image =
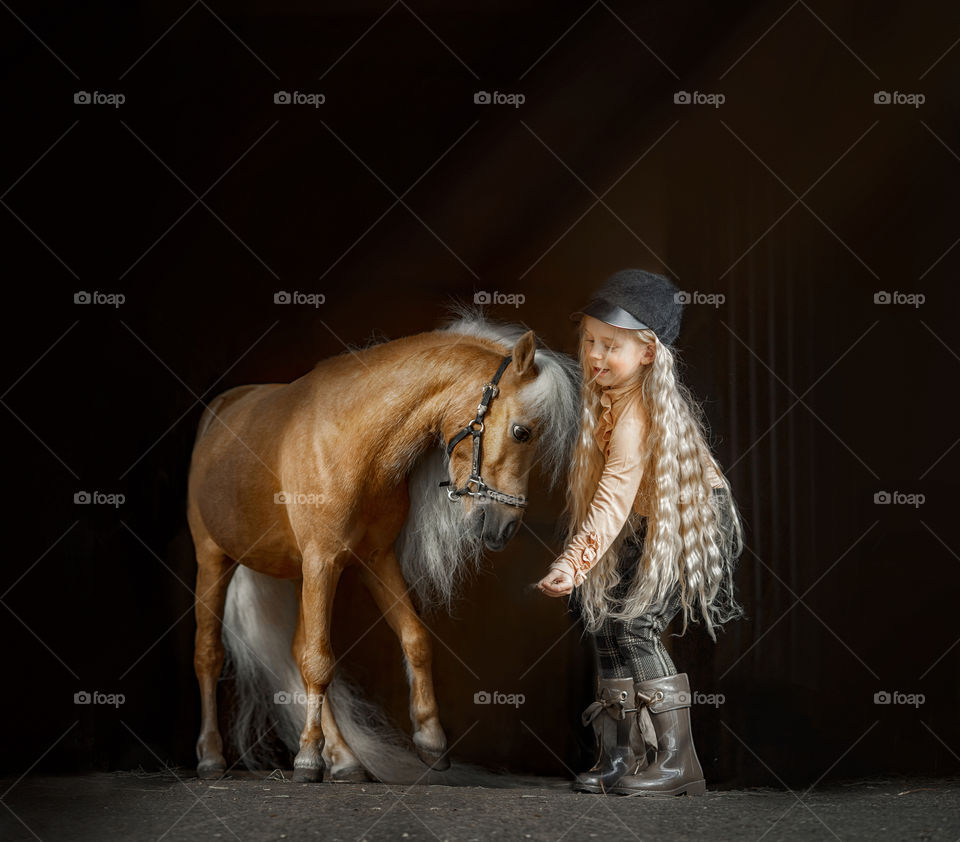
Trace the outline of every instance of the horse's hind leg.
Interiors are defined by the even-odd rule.
[[[227,589],[236,565],[208,538],[195,542],[198,568],[195,598],[196,631],[194,665],[201,696],[201,731],[196,747],[198,762],[198,777],[203,778],[216,778],[226,770],[218,724],[217,707],[217,687],[224,661],[224,648],[222,640],[222,621]]]
[[[338,727],[328,698],[322,708],[322,725],[325,742],[325,746],[323,752],[324,760],[330,764],[330,776],[333,781],[345,781],[362,782],[371,780],[368,773],[358,759],[350,749]]]

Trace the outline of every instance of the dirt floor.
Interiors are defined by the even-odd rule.
[[[542,786],[505,789],[342,783],[294,784],[286,772],[265,776],[245,772],[217,782],[199,781],[187,769],[154,774],[120,773],[2,779],[1,840],[196,840],[200,839],[449,840],[618,840],[729,839],[956,840],[960,835],[960,779],[885,779],[850,781],[819,786],[809,793],[767,789],[709,789],[705,797],[657,799],[574,794],[566,781],[547,779]]]

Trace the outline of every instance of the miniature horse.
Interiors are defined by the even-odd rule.
[[[365,778],[363,765],[343,736],[325,695],[335,672],[330,627],[336,583],[347,565],[358,564],[360,577],[402,645],[409,679],[413,744],[422,762],[439,771],[450,766],[433,686],[431,640],[410,597],[410,590],[425,603],[449,604],[471,559],[476,563],[485,549],[500,551],[517,531],[526,503],[528,477],[538,451],[551,484],[562,474],[578,428],[579,371],[569,358],[536,347],[534,332],[491,322],[461,309],[460,318],[441,329],[346,352],[317,364],[310,372],[288,384],[241,385],[214,398],[201,419],[189,473],[188,519],[197,557],[195,669],[201,692],[202,725],[197,747],[199,777],[216,777],[226,770],[218,722],[216,693],[227,647],[237,663],[277,678],[247,685],[245,705],[269,705],[268,690],[256,694],[249,686],[303,694],[302,704],[278,706],[277,715],[297,718],[299,737],[284,740],[295,751],[294,780],[320,781],[327,764],[335,780]],[[256,583],[290,589],[289,629],[251,602],[238,603]],[[257,652],[258,635],[280,635],[280,647]],[[281,684],[286,659],[300,674]]]

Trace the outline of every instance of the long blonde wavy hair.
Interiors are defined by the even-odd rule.
[[[636,539],[643,517],[632,511],[621,533],[574,592],[587,631],[596,632],[605,620],[632,620],[669,599],[679,583],[685,634],[688,623],[703,620],[708,634],[716,641],[715,628],[744,615],[734,596],[733,575],[737,559],[743,549],[743,533],[739,513],[730,488],[707,444],[707,425],[701,407],[675,373],[675,353],[650,330],[616,329],[618,334],[632,336],[644,344],[655,343],[655,355],[651,364],[639,366],[640,399],[648,419],[647,440],[635,444],[645,454],[643,476],[638,493],[648,517],[643,552],[625,595],[618,600],[612,592],[621,580],[616,560],[627,539]],[[601,388],[595,381],[584,341],[584,327],[582,319],[579,334],[579,353],[583,374],[581,429],[570,466],[566,497],[566,545],[587,517],[605,463],[594,436],[601,409]],[[727,494],[713,494],[707,467],[713,466]]]

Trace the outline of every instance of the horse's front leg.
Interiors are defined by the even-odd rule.
[[[398,637],[406,659],[410,690],[410,714],[413,727],[413,740],[420,759],[436,770],[446,770],[450,764],[446,755],[447,741],[440,723],[432,676],[432,644],[429,634],[413,606],[397,559],[392,548],[377,552],[366,566],[362,566],[362,579],[388,623]]]
[[[317,782],[323,779],[324,765],[322,754],[325,743],[322,726],[322,709],[327,688],[332,678],[335,660],[331,643],[330,629],[334,595],[345,562],[334,553],[324,553],[314,546],[304,552],[299,616],[294,645],[294,655],[297,659],[306,693],[306,718],[300,739],[299,750],[294,760],[294,780],[300,782]]]

